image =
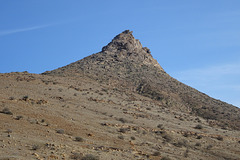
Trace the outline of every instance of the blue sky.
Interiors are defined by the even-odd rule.
[[[127,29],[132,30],[135,38],[139,39],[143,45],[149,47],[153,56],[168,73],[175,78],[215,98],[222,100],[240,107],[240,0],[232,0],[164,0],[80,0],[43,0],[39,1],[27,0],[0,0],[0,72],[3,73],[17,71],[28,71],[32,73],[39,73],[60,67],[83,58],[89,55],[100,51],[114,36]]]

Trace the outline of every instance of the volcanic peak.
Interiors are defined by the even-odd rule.
[[[107,54],[111,55],[118,59],[125,60],[127,59],[132,61],[139,62],[145,65],[152,65],[160,69],[161,70],[163,70],[161,66],[158,63],[152,56],[150,51],[151,50],[146,47],[142,47],[142,45],[138,39],[135,39],[133,35],[131,34],[134,32],[127,30],[126,30],[114,37],[112,41],[107,45],[103,47],[101,52],[99,53]]]
[[[126,30],[125,31],[114,37],[114,39],[106,46],[102,48],[103,53],[105,51],[115,52],[125,50],[129,52],[136,52],[142,49],[142,46],[139,40],[135,39],[133,35],[132,36],[132,31]]]

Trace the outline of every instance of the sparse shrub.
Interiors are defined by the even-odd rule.
[[[167,142],[171,142],[173,138],[169,135],[167,134],[166,134],[162,136]]]
[[[146,110],[150,110],[152,109],[148,107],[147,109],[146,107]]]
[[[153,156],[160,156],[160,152],[156,151],[153,153]]]
[[[135,140],[136,138],[132,136],[131,139],[131,140]]]
[[[81,137],[75,137],[75,141],[79,142],[83,142],[85,140]]]
[[[14,100],[16,98],[12,97],[9,97],[9,100]]]
[[[199,146],[200,148],[201,144],[202,143],[197,142],[195,145],[195,146]]]
[[[23,118],[23,116],[22,116],[16,116],[16,118],[14,119],[19,120]]]
[[[12,130],[11,129],[7,129],[6,133],[10,134],[11,132],[12,134]]]
[[[159,124],[157,127],[162,130],[164,129],[163,124]]]
[[[32,150],[36,150],[40,149],[40,145],[36,144],[32,145],[32,149],[31,147]]]
[[[205,148],[208,150],[212,148],[214,146],[210,145],[209,145]]]
[[[88,154],[84,156],[81,160],[99,160],[99,158],[98,157],[91,154]]]
[[[119,132],[124,133],[125,133],[129,130],[126,128],[121,128],[120,127]]]
[[[223,141],[223,137],[221,136],[219,136],[218,135],[217,140],[222,141]]]
[[[27,99],[30,97],[26,96],[24,96],[23,95],[22,100],[27,101]]]
[[[184,132],[183,136],[185,137],[189,137],[189,134],[186,132]]]
[[[72,159],[78,160],[82,160],[83,156],[83,154],[81,153],[74,153],[69,157]]]
[[[196,139],[201,139],[203,137],[200,135],[196,137],[198,138]]]
[[[127,120],[123,118],[119,118],[118,120],[123,123],[127,123]]]
[[[172,160],[168,157],[162,157],[161,160]]]
[[[203,129],[203,126],[199,124],[195,126],[195,129]]]
[[[74,96],[77,96],[77,93],[74,93]]]
[[[166,131],[155,131],[155,134],[160,135],[165,135],[166,133]]]
[[[13,113],[8,109],[10,108],[4,108],[0,113],[11,115],[13,115]]]
[[[189,151],[187,148],[186,151],[184,153],[184,157],[186,157],[187,159]]]
[[[121,135],[119,136],[118,137],[118,138],[123,140],[124,138],[125,137]]]
[[[187,141],[185,140],[181,140],[176,143],[173,144],[177,147],[184,147],[182,146],[187,147]]]
[[[57,128],[56,133],[63,134],[64,134],[64,130],[62,129],[58,129]]]

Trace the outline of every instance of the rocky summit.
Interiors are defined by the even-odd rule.
[[[118,35],[98,53],[91,55],[80,60],[54,70],[45,72],[41,74],[33,74],[26,72],[17,72],[0,74],[0,160],[52,159],[109,160],[173,160],[184,159],[195,160],[206,159],[210,160],[239,159],[240,155],[240,109],[234,106],[208,96],[178,81],[167,74],[151,54],[150,49],[142,46],[139,40],[135,39],[131,31],[127,30]]]
[[[167,107],[197,115],[207,119],[216,120],[217,124],[223,127],[228,127],[240,130],[240,110],[236,107],[212,98],[178,81],[167,74],[159,64],[152,56],[150,50],[146,47],[142,47],[141,43],[132,35],[132,31],[127,30],[114,37],[113,39],[107,46],[103,47],[101,52],[89,56],[83,59],[68,65],[52,71],[43,73],[43,74],[48,75],[71,76],[86,76],[103,83],[111,85],[126,90],[130,90],[142,95],[149,97],[152,99],[158,100]]]

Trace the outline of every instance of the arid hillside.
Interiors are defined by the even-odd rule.
[[[116,36],[107,46],[103,47],[102,51],[96,54],[91,55],[83,59],[68,65],[52,71],[43,73],[46,75],[79,77],[88,77],[101,83],[125,90],[129,90],[158,101],[169,108],[174,109],[203,117],[204,119],[216,120],[221,127],[237,129],[240,130],[240,109],[236,107],[210,97],[178,81],[167,74],[152,56],[150,50],[146,47],[142,47],[141,43],[136,39],[128,29],[122,33]]]
[[[240,109],[236,107],[212,98],[180,82],[168,75],[152,56],[150,50],[142,46],[140,42],[133,37],[132,32],[127,30],[117,36],[100,52],[68,65],[52,71],[48,71],[41,74],[33,74],[26,72],[17,72],[0,74],[0,160],[26,160],[36,159],[41,160],[70,159],[91,160],[175,160],[181,159],[196,160],[226,160],[240,160],[240,130]]]

